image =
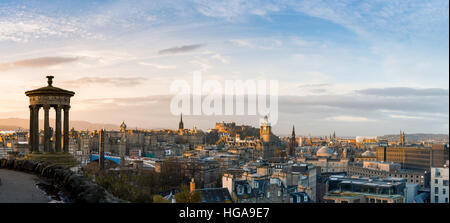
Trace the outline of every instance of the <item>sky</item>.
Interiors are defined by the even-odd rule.
[[[29,118],[28,101],[24,91],[47,85],[45,76],[54,75],[54,86],[76,91],[76,95],[71,100],[71,119],[100,123],[120,124],[123,120],[130,126],[142,128],[177,128],[179,117],[171,114],[169,104],[173,96],[169,86],[176,80],[192,81],[193,72],[201,72],[204,80],[277,80],[279,84],[278,121],[273,130],[277,135],[289,134],[294,124],[297,135],[328,135],[334,131],[339,136],[373,136],[396,133],[402,130],[408,133],[449,133],[449,2],[445,0],[422,0],[318,1],[195,0],[191,1],[40,1],[0,0],[0,118]],[[206,116],[184,115],[184,127],[213,128],[215,122],[227,121],[258,126],[258,116]]]

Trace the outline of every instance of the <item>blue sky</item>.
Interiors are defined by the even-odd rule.
[[[125,119],[129,126],[151,128],[176,128],[177,117],[171,116],[167,103],[170,83],[174,80],[181,79],[191,80],[192,71],[202,71],[205,79],[277,79],[280,84],[280,119],[274,129],[276,133],[287,134],[294,123],[299,134],[327,135],[335,130],[338,135],[378,135],[397,132],[400,128],[408,132],[448,133],[449,3],[443,0],[421,1],[347,1],[200,1],[0,1],[0,74],[5,87],[0,88],[0,116],[5,117],[28,117],[24,91],[45,84],[44,76],[50,73],[54,75],[56,85],[74,90],[78,93],[73,99],[72,118],[103,123],[119,123]],[[258,124],[258,118],[222,117],[187,117],[185,126],[190,127],[194,125],[205,129],[213,127],[214,121],[235,120],[254,125]],[[175,52],[176,46],[187,50]]]

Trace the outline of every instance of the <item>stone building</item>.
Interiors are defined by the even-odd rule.
[[[328,182],[328,193],[323,198],[325,202],[330,203],[404,203],[405,191],[406,184],[404,179],[394,178],[377,179],[363,178],[351,178],[339,176],[331,176]]]
[[[321,173],[342,173],[347,171],[347,169],[349,161],[347,158],[339,158],[336,152],[329,148],[325,146],[323,146],[316,152],[315,157],[298,157],[296,160],[299,162],[312,164],[321,168]]]
[[[418,187],[425,188],[429,188],[430,184],[430,175],[429,171],[421,170],[415,170],[401,169],[400,164],[390,163],[377,162],[373,161],[365,161],[364,163],[363,165],[356,163],[348,166],[347,175],[350,176],[375,177],[379,177],[383,178],[390,177],[401,178],[405,179],[405,182],[411,184],[416,184],[420,186]],[[366,165],[364,167],[364,164],[369,164],[378,164],[376,168]],[[385,168],[377,168],[381,166],[385,166]]]
[[[363,163],[365,161],[376,161],[377,159],[375,153],[371,152],[373,151],[368,150],[360,154],[359,155],[354,157],[354,162],[361,163]]]

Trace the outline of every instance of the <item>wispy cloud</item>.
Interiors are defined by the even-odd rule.
[[[288,5],[294,10],[298,11],[307,15],[331,21],[334,23],[339,24],[359,34],[370,36],[369,33],[373,34],[378,31],[383,31],[386,35],[405,34],[417,35],[417,32],[425,33],[433,32],[437,30],[446,30],[448,36],[448,9],[449,5],[448,1],[438,0],[434,0],[425,2],[417,1],[362,1],[346,0],[333,2],[321,0],[313,1],[302,0],[289,2]]]
[[[15,7],[8,7],[7,3],[5,7],[0,5],[0,41],[27,42],[34,40],[55,37],[61,38],[76,37],[95,39],[101,38],[101,35],[92,33],[87,28],[87,23],[77,18],[69,16],[53,16],[49,14],[45,14],[30,7],[17,6]]]
[[[327,117],[326,120],[331,121],[335,121],[352,122],[367,122],[376,121],[365,117],[349,116],[334,116],[332,117]]]
[[[390,88],[371,88],[359,90],[355,92],[366,95],[385,96],[399,97],[400,96],[448,96],[449,94],[449,89],[433,88],[419,89],[415,88],[401,87],[394,87]]]
[[[229,60],[220,54],[215,54],[211,57],[214,59],[217,59],[218,60],[225,64],[229,64]]]
[[[158,54],[162,55],[165,54],[172,54],[188,52],[193,51],[203,46],[203,44],[194,44],[192,45],[186,45],[180,46],[164,49],[159,51]]]
[[[21,60],[5,63],[1,63],[0,66],[0,71],[6,71],[14,69],[27,68],[35,68],[52,66],[60,64],[69,63],[76,61],[80,59],[79,57],[38,57],[40,58],[36,58]]]
[[[158,69],[175,69],[176,67],[177,66],[171,65],[164,65],[152,63],[142,62],[137,63],[144,66],[148,66]]]
[[[282,5],[275,2],[271,2],[252,0],[233,0],[229,1],[211,0],[196,0],[196,5],[197,11],[206,16],[211,17],[218,18],[222,18],[228,21],[235,21],[242,17],[249,15],[265,16],[271,12],[277,12],[281,10]]]
[[[228,42],[230,42],[235,45],[239,47],[245,47],[259,49],[272,49],[277,48],[282,46],[282,41],[277,39],[271,38],[255,38],[251,39],[233,39]]]
[[[317,41],[308,41],[302,38],[298,37],[292,37],[291,40],[294,45],[301,47],[310,47],[315,46],[319,44]]]
[[[78,79],[69,81],[65,81],[63,84],[64,86],[77,87],[92,85],[92,84],[111,85],[118,87],[132,87],[143,83],[146,79],[147,78],[139,77],[83,77]]]
[[[389,117],[399,119],[418,119],[420,120],[425,118],[423,117],[416,116],[402,115],[398,115],[392,114],[390,115],[389,116]]]

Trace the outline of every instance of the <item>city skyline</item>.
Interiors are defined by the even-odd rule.
[[[401,129],[409,133],[449,133],[448,114],[448,1],[356,2],[328,3],[257,1],[235,1],[231,4],[207,1],[182,2],[171,1],[158,5],[146,2],[101,1],[86,3],[40,3],[15,1],[0,3],[0,73],[4,77],[4,87],[0,89],[0,115],[4,118],[28,118],[27,99],[23,91],[45,86],[45,75],[55,75],[55,86],[76,91],[77,95],[72,100],[71,119],[110,124],[126,121],[128,125],[143,128],[176,128],[179,117],[169,113],[169,88],[172,81],[180,79],[189,81],[193,71],[201,71],[206,78],[222,81],[229,79],[276,79],[280,81],[279,121],[272,130],[281,135],[288,135],[295,124],[298,135],[305,135],[309,132],[324,136],[335,130],[339,135],[372,136],[396,133]],[[185,126],[190,129],[194,125],[202,129],[212,128],[215,122],[231,122],[259,126],[258,117],[234,116],[184,116]],[[192,7],[182,7],[190,3]]]

